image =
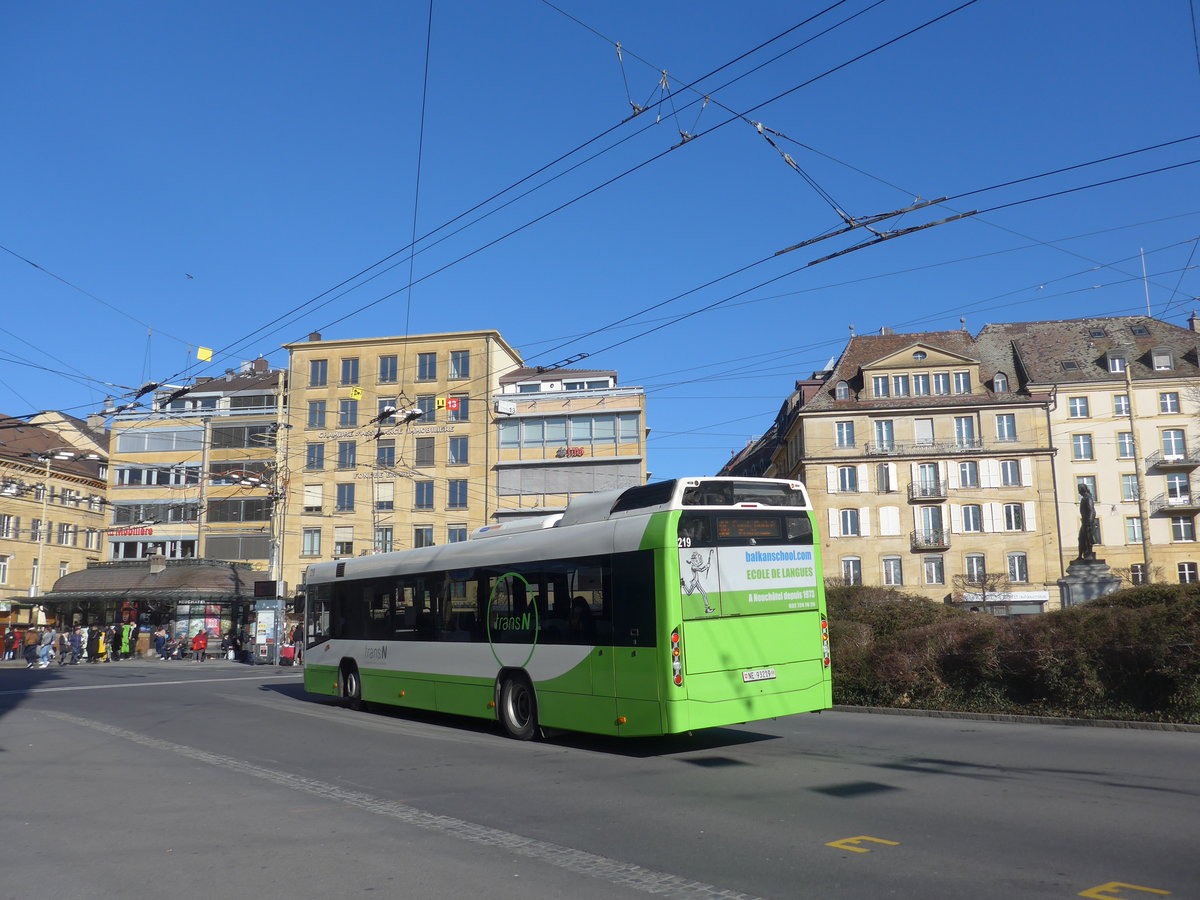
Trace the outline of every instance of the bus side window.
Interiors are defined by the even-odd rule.
[[[791,543],[811,544],[813,540],[813,532],[812,523],[808,516],[786,516],[787,541]]]

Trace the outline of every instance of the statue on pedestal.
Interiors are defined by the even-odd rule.
[[[1100,532],[1099,521],[1095,511],[1094,499],[1089,488],[1086,484],[1080,484],[1078,489],[1080,497],[1080,523],[1078,539],[1079,560],[1095,560],[1095,546],[1100,540]]]

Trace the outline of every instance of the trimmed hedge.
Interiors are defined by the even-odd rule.
[[[835,703],[841,704],[1200,724],[1200,585],[1149,585],[1126,590],[1061,611],[1009,619],[971,612],[883,588],[831,586],[827,589]]]

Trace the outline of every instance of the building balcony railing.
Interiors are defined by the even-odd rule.
[[[948,495],[947,484],[939,482],[913,482],[908,487],[908,498],[910,502],[938,501],[947,499]]]
[[[1200,512],[1200,495],[1196,495],[1189,492],[1188,494],[1169,496],[1161,493],[1150,502],[1150,514],[1167,513],[1167,514],[1176,513],[1183,514]]]
[[[976,438],[944,442],[930,441],[908,442],[884,441],[871,441],[866,444],[866,455],[877,456],[948,454],[978,451],[983,449],[983,440]]]
[[[945,530],[918,530],[910,533],[910,543],[913,551],[947,550],[950,546],[950,533]]]
[[[1146,467],[1162,470],[1173,469],[1177,470],[1184,469],[1190,470],[1200,466],[1200,452],[1189,450],[1179,453],[1166,454],[1160,450],[1154,452],[1146,458]]]

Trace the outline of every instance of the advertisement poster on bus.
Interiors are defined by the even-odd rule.
[[[817,609],[817,583],[812,546],[785,545],[679,549],[680,582],[685,619],[748,615]]]

